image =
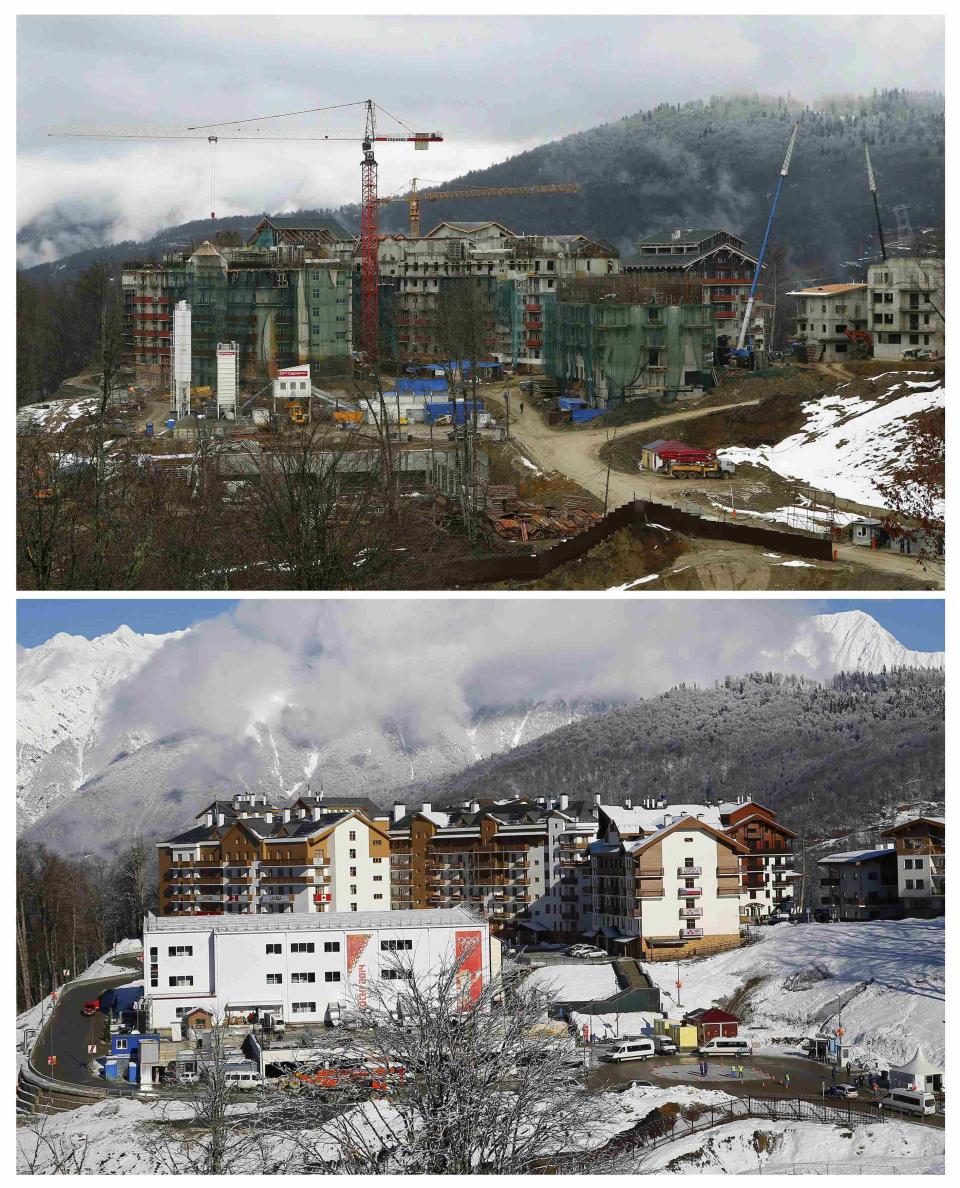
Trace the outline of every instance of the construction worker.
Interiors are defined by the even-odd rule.
[[[784,1082],[785,1086],[789,1091],[790,1087],[790,1078],[789,1073],[785,1074],[785,1078]]]

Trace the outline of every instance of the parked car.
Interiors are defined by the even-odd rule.
[[[670,1038],[666,1036],[656,1035],[653,1038],[657,1054],[674,1054],[678,1051],[676,1043]]]
[[[774,925],[787,922],[788,917],[776,912],[772,912],[766,917],[765,922],[768,925]]]
[[[86,1016],[91,1016],[98,1012],[100,1008],[100,1003],[98,998],[84,1003],[81,1009],[81,1015]]]
[[[845,1099],[858,1098],[858,1092],[856,1086],[845,1084],[831,1084],[826,1091],[826,1096],[834,1098]]]
[[[656,1055],[656,1049],[653,1040],[649,1038],[619,1041],[614,1048],[602,1055],[601,1060],[608,1062],[621,1062],[648,1059]]]
[[[813,914],[813,918],[816,923],[829,923],[833,922],[833,918],[829,910],[825,908],[815,908]]]

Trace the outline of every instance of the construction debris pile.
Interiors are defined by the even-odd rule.
[[[516,485],[492,485],[487,488],[485,509],[487,518],[495,532],[504,539],[522,542],[572,535],[590,526],[602,517],[590,508],[590,496],[565,493],[556,495],[557,506],[547,506],[521,499]]]

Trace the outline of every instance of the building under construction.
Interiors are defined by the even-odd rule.
[[[714,320],[712,306],[687,293],[682,285],[651,288],[629,274],[602,280],[577,279],[562,283],[546,320],[546,372],[568,393],[578,392],[591,406],[602,407],[620,403],[633,396],[674,397],[686,391],[698,391],[712,383],[712,353],[714,345]]]
[[[239,376],[246,383],[266,382],[281,367],[308,361],[317,377],[346,375],[350,369],[354,240],[336,240],[330,230],[290,226],[293,220],[274,219],[262,222],[248,245],[240,247],[216,246],[206,241],[193,251],[167,253],[161,262],[127,264],[123,270],[126,357],[139,383],[170,385],[174,309],[182,300],[190,305],[192,382],[196,387],[216,384],[218,342],[237,342],[239,350]]]

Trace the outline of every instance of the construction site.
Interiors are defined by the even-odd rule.
[[[872,488],[829,482],[815,466],[784,472],[762,453],[848,420],[828,403],[838,395],[850,414],[890,405],[918,386],[931,395],[927,403],[902,403],[908,419],[935,406],[943,375],[943,261],[887,251],[869,156],[866,163],[882,252],[861,283],[797,287],[796,330],[781,347],[771,341],[776,290],[769,292],[764,259],[798,133],[794,127],[774,188],[762,243],[755,256],[733,231],[683,228],[645,236],[632,257],[586,234],[523,235],[498,222],[439,222],[424,233],[421,211],[435,201],[577,192],[577,181],[485,189],[425,190],[414,179],[401,194],[379,195],[375,146],[398,141],[422,151],[443,138],[438,132],[380,131],[376,103],[362,103],[361,232],[354,234],[334,219],[265,215],[248,238],[217,230],[214,210],[209,237],[156,259],[130,260],[120,275],[122,349],[110,370],[78,377],[48,402],[23,407],[18,428],[35,442],[21,496],[35,521],[62,497],[68,505],[93,466],[100,485],[124,465],[169,476],[186,490],[244,504],[264,484],[282,480],[331,487],[323,514],[342,524],[341,501],[368,492],[364,522],[426,507],[416,540],[396,547],[415,554],[428,530],[445,535],[444,564],[458,558],[466,568],[412,578],[387,566],[382,581],[486,585],[473,561],[535,555],[593,531],[615,509],[647,500],[684,514],[693,544],[701,525],[752,522],[794,542],[798,558],[810,540],[825,548],[821,573],[808,559],[742,568],[694,557],[672,576],[713,588],[844,588],[937,588],[943,572],[915,564],[943,556],[942,531],[913,522],[906,533],[889,531],[880,465]],[[669,579],[654,562],[630,546],[597,582],[617,588]],[[236,124],[190,128],[182,138],[208,140],[211,150],[211,207],[218,141],[251,138]],[[408,204],[408,233],[381,234],[377,213],[390,202]],[[261,562],[226,567],[255,585]],[[899,553],[896,557],[847,554],[857,544]],[[876,382],[901,370],[912,373],[878,391]],[[86,463],[81,438],[95,439]],[[97,130],[64,135],[108,137]]]

